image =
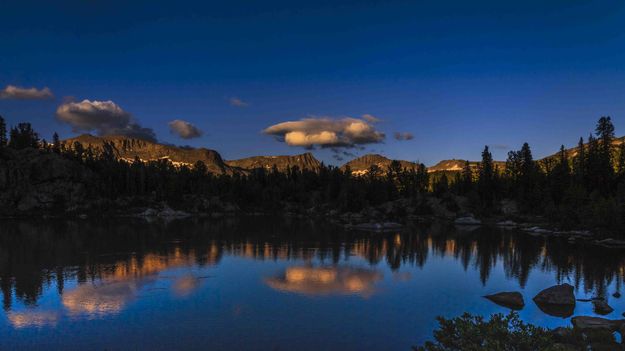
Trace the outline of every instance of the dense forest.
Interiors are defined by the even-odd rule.
[[[21,123],[7,131],[6,122],[0,116],[0,163],[21,150],[36,149],[38,154],[54,154],[92,172],[94,176],[88,185],[90,196],[102,197],[110,200],[127,199],[127,203],[139,205],[148,201],[164,202],[173,207],[188,207],[191,201],[196,211],[210,210],[211,202],[202,199],[215,199],[232,204],[242,211],[259,211],[321,212],[325,211],[356,212],[396,200],[407,201],[422,214],[429,214],[427,199],[436,198],[456,213],[460,202],[468,203],[471,212],[482,217],[502,216],[502,202],[515,203],[515,216],[531,216],[545,220],[563,228],[584,227],[609,231],[617,231],[625,226],[625,144],[615,142],[614,127],[610,117],[601,117],[587,140],[580,138],[577,148],[572,152],[562,147],[556,155],[537,161],[533,159],[530,147],[526,142],[518,151],[510,151],[504,169],[495,165],[487,145],[482,152],[482,159],[477,168],[471,167],[467,160],[463,170],[454,174],[443,172],[428,173],[425,165],[420,164],[414,169],[402,169],[400,161],[393,161],[387,170],[374,166],[363,176],[354,176],[349,169],[323,165],[318,172],[290,168],[283,172],[276,170],[256,169],[244,174],[215,175],[207,171],[206,165],[200,161],[191,166],[173,164],[167,160],[130,162],[117,158],[113,146],[105,144],[102,150],[94,150],[77,142],[66,146],[55,132],[51,142],[42,139],[29,123]],[[57,210],[62,211],[65,204],[59,201]]]

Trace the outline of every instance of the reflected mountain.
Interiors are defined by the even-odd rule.
[[[345,267],[321,267],[298,266],[287,268],[285,272],[278,277],[269,278],[265,280],[266,284],[272,288],[281,291],[314,296],[319,295],[359,295],[364,297],[368,297],[374,293],[374,287],[375,283],[381,280],[383,276],[380,272],[372,269]]]

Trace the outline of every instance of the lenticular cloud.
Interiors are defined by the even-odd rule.
[[[362,144],[380,143],[384,140],[385,134],[375,129],[374,122],[370,116],[366,114],[367,118],[359,118],[347,117],[336,119],[328,117],[316,117],[306,118],[296,121],[289,121],[273,125],[262,131],[266,134],[276,136],[279,140],[284,142],[291,146],[296,146],[308,148],[312,148],[316,146],[323,147],[351,147]]]

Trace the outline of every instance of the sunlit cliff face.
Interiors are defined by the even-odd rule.
[[[342,267],[313,267],[303,266],[301,267],[291,267],[286,270],[282,277],[266,278],[266,283],[271,287],[279,291],[298,293],[306,295],[359,295],[365,297],[372,295],[375,291],[374,284],[382,279],[382,274],[374,270],[360,268]]]

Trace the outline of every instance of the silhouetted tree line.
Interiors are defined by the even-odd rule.
[[[594,133],[589,136],[585,144],[581,137],[576,149],[566,151],[563,145],[556,155],[536,162],[533,158],[530,146],[525,142],[519,151],[510,151],[504,168],[500,169],[493,164],[492,155],[486,146],[476,172],[467,163],[464,170],[456,176],[450,188],[453,193],[468,196],[482,213],[493,213],[501,210],[501,200],[509,199],[514,200],[522,214],[542,215],[554,222],[566,227],[583,226],[617,230],[625,226],[625,143],[615,143],[614,127],[610,117],[601,117],[598,121]]]
[[[394,161],[386,171],[374,166],[366,177],[353,177],[351,171],[323,165],[318,172],[292,167],[283,172],[273,169],[255,169],[246,174],[216,175],[209,172],[206,164],[199,160],[192,166],[175,166],[169,160],[143,161],[137,158],[132,162],[120,160],[113,145],[105,142],[101,150],[95,150],[76,141],[71,145],[64,145],[55,132],[51,143],[41,140],[29,123],[21,123],[11,129],[8,147],[18,149],[33,147],[52,153],[56,153],[82,164],[99,176],[92,189],[98,194],[114,199],[125,197],[137,198],[148,197],[157,201],[165,201],[172,204],[187,202],[193,197],[216,198],[236,204],[243,208],[261,208],[267,210],[279,210],[288,205],[307,209],[329,204],[343,211],[358,211],[366,207],[401,198],[414,198],[428,191],[429,180],[426,168],[422,163],[415,169],[403,169],[398,161]]]
[[[483,149],[481,161],[475,170],[467,161],[462,171],[451,174],[446,172],[428,174],[426,167],[422,163],[413,169],[403,168],[399,161],[393,161],[386,170],[373,165],[365,176],[352,176],[351,171],[323,165],[318,172],[292,167],[283,172],[273,169],[255,169],[246,174],[216,175],[209,172],[206,164],[200,161],[193,166],[175,166],[168,160],[142,162],[138,157],[132,162],[117,159],[114,145],[106,143],[97,151],[76,142],[72,145],[63,145],[55,132],[51,143],[41,139],[28,123],[21,123],[10,129],[8,139],[5,121],[0,116],[0,148],[7,147],[16,149],[37,148],[75,161],[92,170],[100,178],[92,184],[95,193],[114,199],[125,197],[133,199],[148,198],[176,205],[196,200],[196,206],[205,207],[197,198],[216,198],[236,204],[242,208],[261,208],[265,210],[283,210],[289,207],[304,209],[328,207],[344,211],[359,211],[367,207],[398,199],[409,199],[422,204],[426,194],[448,199],[458,195],[467,197],[474,210],[483,216],[502,213],[502,200],[513,200],[521,214],[540,215],[566,227],[586,226],[617,230],[625,226],[625,144],[614,145],[614,127],[610,117],[600,117],[593,134],[585,141],[581,137],[577,147],[571,152],[562,147],[557,155],[538,161],[534,160],[530,147],[526,142],[519,151],[510,151],[504,167],[500,168],[494,162],[488,146]]]

